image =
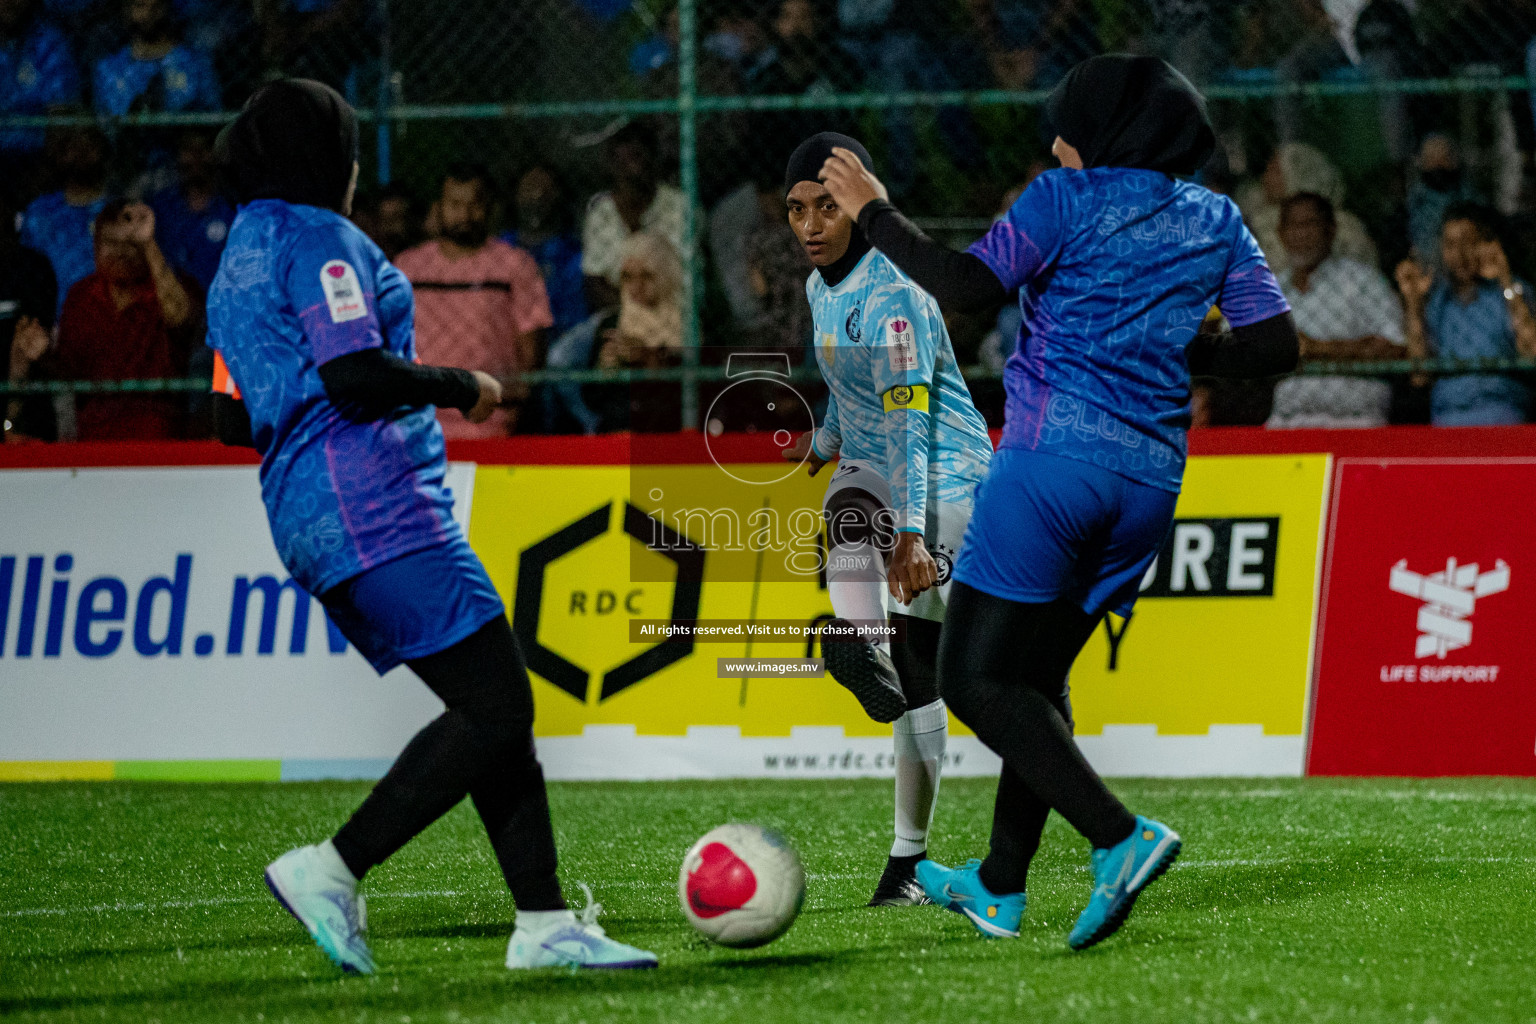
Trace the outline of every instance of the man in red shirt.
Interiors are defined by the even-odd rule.
[[[424,363],[459,366],[505,378],[538,365],[542,359],[543,334],[553,323],[545,286],[533,257],[524,250],[488,236],[490,185],[487,173],[479,167],[455,165],[448,170],[437,205],[437,219],[443,236],[402,252],[393,262],[410,280],[415,291],[417,352]],[[481,438],[505,436],[516,427],[517,407],[499,409],[483,424],[471,424],[458,409],[438,409],[439,422],[448,438]],[[527,392],[513,387],[506,392],[514,402]]]
[[[154,214],[146,204],[118,202],[108,203],[94,223],[96,271],[70,288],[60,319],[57,365],[59,377],[75,380],[111,380],[184,377],[192,347],[199,339],[202,326],[201,295],[194,283],[171,270],[156,242]],[[178,438],[185,430],[185,398],[167,394],[82,395],[77,401],[76,435],[79,440],[133,440]]]

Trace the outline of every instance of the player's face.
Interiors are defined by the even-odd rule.
[[[796,184],[786,198],[788,222],[805,251],[815,266],[828,266],[840,259],[848,250],[854,223],[837,205],[821,182],[805,181]]]
[[[1082,170],[1084,166],[1082,158],[1077,149],[1068,143],[1058,135],[1052,144],[1052,154],[1059,160],[1062,167],[1074,170]]]

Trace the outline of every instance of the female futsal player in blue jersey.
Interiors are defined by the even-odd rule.
[[[506,966],[654,967],[655,955],[609,940],[588,914],[577,920],[562,898],[543,775],[534,751],[531,683],[499,597],[451,514],[452,498],[444,486],[445,449],[434,406],[457,407],[476,423],[488,417],[501,398],[498,382],[483,373],[415,365],[412,290],[407,280],[347,217],[356,181],[358,130],[354,112],[334,90],[315,82],[285,79],[260,88],[219,140],[219,153],[240,204],[208,301],[208,340],[222,362],[216,377],[230,384],[216,400],[221,437],[253,444],[262,455],[262,491],[278,553],[295,580],[320,599],[335,624],[381,674],[404,662],[444,701],[445,712],[418,733],[355,814],[330,840],[285,853],[264,874],[274,895],[336,963],[349,971],[372,972],[357,881],[469,794],[482,820],[518,909]]]
[[[971,311],[1010,300],[1018,290],[1025,324],[1005,368],[1006,424],[962,545],[940,649],[939,687],[951,710],[1003,759],[988,858],[953,870],[925,860],[916,873],[932,899],[970,918],[988,936],[1016,936],[1025,906],[1025,875],[1051,808],[1091,841],[1095,887],[1068,940],[1078,950],[1107,938],[1123,923],[1141,889],[1172,864],[1181,842],[1171,828],[1129,812],[1091,769],[1073,741],[1065,681],[1070,666],[1107,611],[1129,614],[1143,576],[1170,530],[1185,461],[1191,375],[1264,376],[1289,371],[1297,360],[1297,339],[1287,303],[1233,202],[1175,176],[1193,174],[1215,146],[1203,99],[1179,73],[1157,58],[1108,55],[1079,64],[1055,89],[1047,106],[1062,167],[1039,176],[984,238],[962,254],[931,243],[891,205],[881,184],[848,152],[837,152],[822,168],[828,191],[881,251],[946,308]],[[1197,336],[1198,326],[1216,304],[1234,327],[1229,337]]]

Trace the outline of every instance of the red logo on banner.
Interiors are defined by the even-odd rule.
[[[1324,574],[1308,768],[1310,774],[1434,776],[1464,774],[1536,775],[1536,637],[1519,611],[1536,607],[1536,543],[1529,510],[1536,501],[1536,460],[1344,460],[1338,464]]]

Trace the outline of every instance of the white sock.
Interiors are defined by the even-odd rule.
[[[878,552],[868,543],[854,545],[836,545],[829,553],[827,578],[829,595],[835,613],[839,618],[865,622],[885,622],[887,618],[885,601],[886,591],[884,563]],[[890,648],[888,640],[882,639],[877,645],[889,655]]]
[[[913,856],[925,852],[940,782],[941,766],[947,743],[948,730],[946,707],[942,699],[922,707],[910,710],[894,723],[895,766],[895,837],[891,850],[891,856]]]
[[[359,881],[352,873],[329,839],[315,846],[322,868],[335,879],[348,883],[355,887]]]
[[[572,911],[568,909],[545,911],[528,911],[520,910],[516,911],[515,926],[517,930],[527,930],[531,932],[541,932],[557,925],[574,922],[575,917]]]

